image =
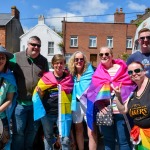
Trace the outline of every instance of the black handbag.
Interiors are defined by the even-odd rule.
[[[106,114],[100,114],[100,112],[97,112],[96,117],[96,125],[101,125],[110,126],[114,123],[113,120],[113,116],[112,111],[113,113],[112,107],[113,106],[109,105],[107,107],[108,110]]]

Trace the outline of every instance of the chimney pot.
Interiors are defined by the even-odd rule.
[[[120,10],[121,14],[123,11],[123,9],[121,7]]]

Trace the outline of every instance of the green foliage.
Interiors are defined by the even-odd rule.
[[[139,20],[136,24],[137,27],[139,27],[139,26],[143,21],[144,20]]]
[[[127,61],[127,60],[130,55],[131,54],[129,54],[125,52],[119,56],[119,58],[125,61]]]

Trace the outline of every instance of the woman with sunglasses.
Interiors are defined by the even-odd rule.
[[[74,77],[74,84],[72,100],[71,109],[72,107],[73,122],[75,126],[76,139],[78,147],[79,150],[84,150],[84,137],[83,133],[84,131],[83,124],[83,120],[86,121],[86,115],[87,101],[84,95],[85,95],[91,81],[91,78],[94,72],[92,66],[87,62],[87,58],[86,57],[81,51],[76,51],[71,57],[69,61],[68,65],[70,72]],[[87,128],[89,140],[89,149],[92,150],[96,150],[97,146],[97,142],[96,131],[92,131],[88,128]]]
[[[14,76],[10,70],[9,69],[9,59],[13,58],[13,54],[8,52],[8,51],[1,46],[0,47],[0,118],[2,122],[3,126],[3,133],[1,133],[0,138],[0,149],[3,149],[6,143],[9,141],[10,137],[9,126],[12,113],[15,106],[16,92],[17,91],[16,84]],[[9,145],[8,144],[6,149],[10,149]],[[2,129],[2,126],[1,127]]]
[[[126,123],[123,115],[118,111],[114,97],[114,92],[112,87],[118,85],[122,83],[124,88],[122,92],[123,99],[126,99],[130,93],[134,88],[133,89],[133,84],[129,77],[127,73],[127,67],[124,61],[119,59],[114,60],[113,58],[113,54],[111,49],[107,47],[102,47],[101,46],[99,55],[100,57],[100,63],[92,77],[92,81],[88,91],[87,92],[87,99],[88,97],[87,106],[87,119],[88,125],[91,129],[93,128],[92,124],[95,120],[94,121],[94,117],[96,113],[95,111],[99,111],[100,115],[106,114],[108,110],[107,107],[110,104],[113,109],[113,119],[114,123],[110,126],[105,126],[107,125],[100,126],[100,130],[104,137],[104,142],[105,150],[115,150],[116,144],[116,140],[120,150],[131,150],[130,138]],[[94,108],[94,104],[95,105],[97,109]]]
[[[118,108],[121,113],[129,113],[130,117],[132,117],[134,122],[134,126],[131,131],[130,133],[131,137],[132,140],[136,150],[149,150],[150,148],[150,104],[149,100],[150,96],[150,79],[146,77],[146,72],[142,63],[135,61],[128,65],[128,73],[132,81],[136,83],[137,85],[137,87],[133,93],[129,97],[124,105],[123,104],[122,99],[120,95],[120,92],[122,88],[122,85],[120,85],[114,88],[115,94],[116,92],[116,97],[115,97],[117,105]]]

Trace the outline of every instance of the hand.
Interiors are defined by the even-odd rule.
[[[100,111],[99,109],[100,115],[102,115],[107,114],[108,108],[107,107],[103,107]]]
[[[113,89],[115,93],[116,97],[120,97],[121,95],[121,89],[122,83],[119,84],[121,85],[114,87],[112,86]]]
[[[38,95],[43,96],[44,94],[44,93],[41,89],[41,88],[37,86],[36,89],[36,91],[40,94]]]

